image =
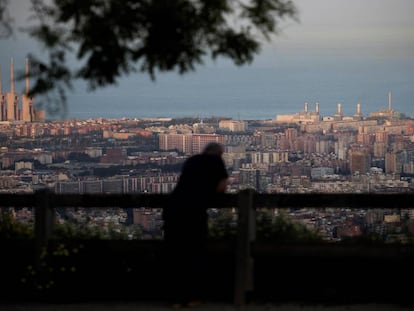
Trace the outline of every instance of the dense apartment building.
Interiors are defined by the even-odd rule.
[[[351,148],[349,152],[349,156],[350,170],[351,174],[366,174],[369,170],[371,167],[371,155],[369,151],[367,149],[369,148],[358,146],[353,146],[353,148]]]
[[[243,132],[247,130],[247,123],[246,121],[238,120],[222,120],[220,121],[219,122],[219,128],[221,129],[225,129],[232,132]]]
[[[186,154],[195,154],[200,153],[207,144],[211,142],[216,142],[220,143],[224,145],[226,140],[224,135],[214,134],[159,134],[159,150],[177,150],[185,153]]]
[[[162,150],[175,150],[183,152],[186,154],[192,154],[192,139],[193,135],[191,134],[159,134],[159,149]]]
[[[134,177],[132,176],[120,176],[104,179],[90,179],[71,181],[61,181],[56,183],[54,189],[56,193],[66,193],[81,194],[85,193],[92,194],[100,194],[104,193],[109,194],[136,193],[168,193],[172,191],[176,184],[178,179],[178,174],[166,174],[166,175]]]

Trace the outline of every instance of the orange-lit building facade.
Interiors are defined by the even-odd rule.
[[[159,134],[159,150],[175,150],[183,152],[186,154],[196,154],[201,152],[208,143],[213,142],[217,142],[225,145],[225,135],[213,134]]]

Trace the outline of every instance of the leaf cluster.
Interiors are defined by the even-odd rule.
[[[262,210],[257,212],[257,241],[269,241],[281,243],[300,243],[304,242],[306,243],[321,242],[322,238],[314,231],[310,230],[302,223],[290,219],[282,213],[276,216],[272,215],[271,211],[266,210]]]
[[[283,214],[273,215],[271,211],[267,210],[258,210],[256,218],[256,241],[263,241],[279,243],[314,243],[322,242],[322,238],[314,231],[309,230],[303,223],[293,221]],[[209,238],[214,239],[235,239],[237,234],[237,223],[233,214],[229,211],[224,210],[218,212],[212,218],[210,214],[209,225]]]
[[[9,211],[5,212],[0,212],[0,239],[31,239],[34,237],[33,226],[29,224],[18,221],[14,217],[12,212]]]
[[[0,38],[7,38],[11,36],[13,32],[12,26],[13,22],[13,18],[10,15],[8,10],[9,0],[0,0]]]

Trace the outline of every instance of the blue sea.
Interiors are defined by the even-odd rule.
[[[392,107],[397,110],[410,116],[414,116],[414,62],[410,62],[375,59],[369,60],[358,59],[343,61],[332,58],[317,62],[301,61],[293,63],[276,63],[272,66],[262,66],[258,65],[238,67],[230,65],[197,67],[196,71],[183,75],[172,73],[160,73],[154,82],[142,73],[137,73],[119,81],[118,85],[87,93],[85,85],[76,85],[74,91],[68,94],[68,107],[67,118],[83,119],[100,117],[109,118],[183,117],[194,116],[204,118],[215,116],[230,117],[234,119],[253,120],[275,119],[277,114],[289,114],[304,110],[304,103],[308,102],[309,110],[315,110],[315,103],[319,102],[320,112],[325,117],[336,113],[337,103],[341,103],[343,114],[354,115],[357,103],[361,103],[361,111],[366,116],[371,112],[388,107],[388,92],[392,92]]]

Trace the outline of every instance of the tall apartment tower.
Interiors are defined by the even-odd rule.
[[[193,135],[191,134],[160,134],[159,137],[159,146],[160,150],[171,150],[175,149],[179,151],[181,151],[187,154],[192,154],[192,147]]]
[[[6,99],[7,103],[7,121],[14,121],[19,119],[18,99],[18,95],[15,91],[14,71],[14,67],[13,58],[11,58],[10,77],[10,91],[11,92],[7,93]]]
[[[192,137],[192,150],[193,154],[201,153],[204,148],[207,144],[211,142],[215,142],[219,143],[223,145],[225,144],[225,135],[213,134],[193,134]]]
[[[35,113],[33,101],[33,97],[29,97],[30,84],[29,77],[29,62],[28,58],[26,58],[25,71],[25,92],[22,96],[22,111],[21,120],[28,122],[33,122],[35,119]]]
[[[349,162],[351,174],[353,174],[357,172],[359,172],[359,174],[366,174],[369,170],[371,166],[371,154],[368,147],[359,147],[355,148],[351,148],[349,151]]]
[[[298,133],[297,129],[293,128],[287,128],[284,133],[286,138],[286,140],[288,147],[289,150],[295,150],[297,141]]]

